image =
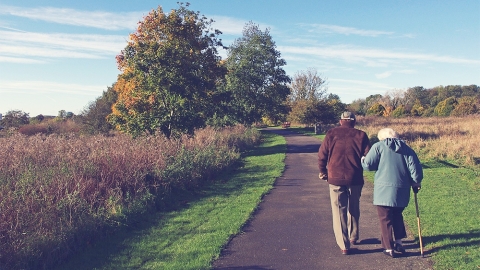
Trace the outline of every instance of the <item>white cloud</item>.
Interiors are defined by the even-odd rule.
[[[63,83],[44,81],[0,81],[1,86],[0,93],[4,94],[9,93],[18,93],[20,92],[33,94],[31,93],[66,93],[85,96],[98,96],[102,90],[106,89],[106,86],[101,85],[84,85],[68,83]]]
[[[80,34],[44,33],[1,31],[0,29],[0,62],[12,62],[14,58],[19,58],[15,61],[22,62],[26,62],[21,58],[28,57],[67,58],[83,58],[96,59],[117,54],[125,47],[126,43],[125,37],[114,35]],[[35,62],[40,61],[31,59],[30,62]]]
[[[371,95],[379,94],[383,94],[390,90],[395,88],[385,83],[374,82],[370,81],[354,80],[336,79],[329,79],[329,92],[337,94],[341,98],[342,102],[349,103],[357,99],[363,99]]]
[[[432,54],[428,54],[404,52],[391,51],[382,49],[370,48],[366,48],[344,45],[339,45],[337,46],[307,47],[279,46],[279,50],[283,53],[306,55],[313,57],[327,58],[340,59],[349,62],[362,62],[370,66],[383,66],[394,61],[402,61],[406,60],[410,61],[431,62],[437,62],[455,64],[469,64],[478,65],[480,64],[480,60],[467,59],[449,56],[441,56]]]
[[[0,63],[8,63],[27,64],[35,64],[44,63],[44,61],[34,59],[19,57],[14,57],[4,56],[0,55]],[[2,49],[0,45],[0,54]]]
[[[229,17],[223,16],[218,16],[212,15],[214,16],[208,17],[214,19],[213,28],[220,30],[223,34],[230,35],[234,35],[241,36],[244,27],[247,22],[247,21]]]
[[[375,74],[376,77],[380,79],[390,77],[392,74],[392,72],[388,71],[378,74]]]
[[[355,35],[372,37],[376,37],[382,35],[391,35],[395,33],[393,32],[373,30],[369,30],[359,29],[351,27],[347,27],[335,25],[319,24],[311,24],[305,26],[313,27],[308,31],[312,32],[323,33],[332,33],[346,35]]]
[[[39,20],[61,24],[89,27],[111,30],[134,29],[136,28],[138,22],[143,19],[144,13],[142,12],[129,12],[115,13],[99,11],[82,11],[65,8],[43,7],[35,8],[31,8],[8,6],[0,6],[0,14],[6,14],[14,16],[22,17],[34,20]]]

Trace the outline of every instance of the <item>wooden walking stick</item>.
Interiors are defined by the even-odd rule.
[[[424,257],[423,248],[422,237],[421,232],[420,221],[419,212],[418,203],[417,199],[418,187],[413,187],[414,196],[416,209],[417,222],[419,239],[420,244],[420,248],[421,256]]]

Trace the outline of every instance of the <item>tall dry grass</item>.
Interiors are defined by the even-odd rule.
[[[260,133],[254,130],[238,126],[219,130],[207,128],[197,132],[195,138],[185,137],[175,140],[168,140],[162,136],[151,136],[134,139],[121,135],[111,137],[66,135],[59,136],[49,135],[26,136],[18,133],[0,140],[0,269],[47,269],[76,250],[86,245],[102,233],[105,228],[128,222],[128,217],[155,207],[164,196],[172,189],[194,189],[239,158],[239,151],[258,142]]]
[[[454,160],[465,165],[478,165],[480,162],[480,115],[471,115],[464,117],[457,117],[403,118],[365,117],[358,117],[357,122],[357,128],[364,130],[371,138],[376,136],[379,130],[386,127],[392,128],[400,134],[400,138],[406,141],[413,149],[421,154],[423,158],[432,159],[447,159]]]

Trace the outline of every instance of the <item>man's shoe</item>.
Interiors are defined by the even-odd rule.
[[[387,251],[388,250],[383,250],[383,254],[384,254],[393,258],[397,257],[396,256],[393,250]]]
[[[401,244],[395,243],[394,248],[394,250],[403,254],[407,253],[406,252],[405,249]]]
[[[341,250],[343,256],[344,255],[349,255],[350,253],[348,249],[344,250]]]
[[[355,240],[350,240],[350,244],[353,245],[358,245],[358,242]]]

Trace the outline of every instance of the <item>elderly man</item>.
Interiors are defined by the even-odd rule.
[[[333,228],[336,241],[341,250],[342,254],[347,255],[350,253],[350,246],[356,244],[359,239],[360,196],[364,184],[363,171],[361,163],[361,158],[367,154],[371,146],[370,142],[366,133],[360,130],[354,128],[356,121],[355,115],[350,112],[341,113],[340,126],[332,129],[328,131],[319,149],[318,156],[319,178],[328,181],[329,185],[332,211]]]

